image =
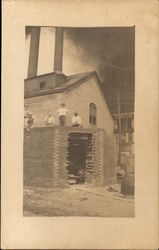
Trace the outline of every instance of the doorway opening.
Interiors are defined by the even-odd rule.
[[[90,133],[71,132],[70,134],[69,132],[68,143],[68,159],[67,157],[68,163],[68,168],[67,166],[68,173],[67,180],[69,185],[78,184],[84,184],[87,180],[87,171],[91,171],[91,169],[93,166],[92,162],[93,156],[93,139],[92,141],[93,135],[94,134]]]

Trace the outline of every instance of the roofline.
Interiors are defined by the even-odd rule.
[[[47,76],[53,74],[55,74],[55,72],[52,72],[48,73],[35,76],[29,78],[25,78],[24,81],[30,80],[36,78],[38,78],[42,76]]]
[[[114,120],[114,117],[112,112],[105,97],[104,97],[101,87],[100,87],[102,84],[99,77],[98,76],[97,72],[95,71],[94,71],[91,73],[95,74],[96,77],[98,81],[101,92],[102,96],[103,96],[104,100],[105,101],[109,111],[111,115],[113,120]]]
[[[24,94],[24,99],[27,99],[39,96],[49,95],[50,94],[54,94],[62,92],[64,92],[64,89],[55,90],[51,89],[49,90],[48,88],[47,90],[43,90],[42,92],[42,90],[34,92],[35,93],[29,94]]]
[[[36,91],[31,94],[24,94],[24,98],[27,99],[25,98],[30,98],[43,95],[54,94],[62,92],[64,92],[64,91],[74,87],[75,85],[80,83],[81,81],[81,83],[85,80],[90,78],[91,76],[92,78],[92,73],[95,73],[95,71],[91,71],[93,72],[88,72],[88,75],[84,76],[80,79],[78,80],[72,85],[58,89],[59,88],[55,89],[51,89]],[[49,72],[48,74],[44,74],[46,75],[50,74]],[[29,80],[31,79],[30,77]]]
[[[104,100],[104,101],[106,104],[108,108],[108,110],[110,113],[113,120],[114,121],[113,113],[111,111],[106,99],[103,94],[102,90],[100,86],[102,85],[99,77],[98,76],[97,72],[95,71],[91,71],[89,75],[87,75],[81,79],[79,79],[76,83],[76,84],[80,82],[81,81],[90,79],[90,78],[95,76],[98,82],[98,85],[100,89],[101,94]],[[73,89],[74,85],[70,85],[72,86],[68,86],[68,87],[64,89],[66,90],[72,87]]]
[[[36,78],[38,78],[42,76],[46,76],[54,74],[57,74],[57,72],[55,71],[51,72],[43,74],[42,74],[28,78],[25,78],[24,81],[30,80]],[[68,75],[66,75],[62,72],[60,73],[67,77],[75,76],[81,74],[79,73],[75,74],[67,76]],[[96,71],[89,71],[91,72],[86,72],[86,74],[90,74]]]
[[[54,94],[63,92],[69,90],[71,88],[72,88],[78,84],[83,83],[84,79],[85,80],[91,79],[90,78],[95,76],[98,82],[98,86],[99,86],[102,97],[103,97],[106,104],[113,120],[114,122],[114,118],[109,106],[106,99],[103,94],[101,87],[101,85],[102,85],[99,77],[98,76],[97,72],[95,71],[88,72],[88,75],[85,76],[78,80],[72,85],[59,89],[55,89],[45,90],[36,92],[32,94],[24,95],[25,100],[26,98],[30,98],[43,95]],[[49,75],[54,73],[53,71],[52,73],[44,74],[45,75]],[[39,78],[41,76],[40,74]],[[29,80],[31,79],[30,77]]]
[[[33,79],[38,78],[42,76],[46,76],[55,74],[59,74],[55,71],[51,72],[43,74],[42,74],[28,78],[24,79],[24,81],[32,80]],[[65,74],[64,75],[62,71],[60,74],[65,76],[66,78],[67,76]]]

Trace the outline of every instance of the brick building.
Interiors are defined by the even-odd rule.
[[[69,76],[68,77],[62,74],[58,74],[54,72],[53,73],[42,75],[35,77],[30,78],[25,80],[25,104],[28,104],[30,106],[30,110],[33,114],[35,118],[34,126],[39,127],[44,126],[44,119],[50,109],[55,119],[57,126],[58,124],[58,120],[55,114],[61,103],[64,102],[72,114],[68,116],[66,125],[71,127],[71,119],[74,112],[78,112],[82,119],[82,128],[94,127],[101,128],[105,130],[106,134],[111,136],[113,133],[114,125],[113,118],[102,93],[100,86],[100,82],[96,73],[96,72],[85,73]],[[91,115],[93,119],[91,119]]]
[[[83,73],[67,76],[62,73],[63,30],[56,27],[54,68],[54,72],[37,76],[38,48],[39,44],[40,28],[32,28],[28,72],[28,76],[25,80],[25,104],[29,105],[29,109],[32,113],[35,120],[29,139],[25,131],[24,136],[24,185],[32,184],[40,186],[64,186],[68,184],[68,179],[74,181],[80,179],[81,174],[83,176],[81,182],[95,183],[97,185],[106,185],[115,183],[116,178],[115,169],[117,158],[117,151],[114,134],[114,124],[113,117],[110,111],[100,88],[100,81],[96,72]],[[67,118],[66,127],[59,127],[58,120],[55,113],[63,101],[72,114],[77,111],[82,119],[82,125],[79,129],[71,127],[71,114]],[[57,124],[51,128],[45,127],[44,119],[50,110],[51,111]]]

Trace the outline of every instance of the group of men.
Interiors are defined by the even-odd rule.
[[[67,106],[63,103],[62,103],[60,108],[57,110],[55,114],[58,116],[59,124],[59,126],[64,126],[66,125],[67,115],[72,113],[65,107]],[[31,128],[34,122],[34,119],[31,112],[27,111],[24,117],[26,122],[25,121],[25,126],[28,132]],[[73,127],[77,127],[81,126],[81,118],[77,112],[75,112],[72,117],[72,125]],[[55,125],[55,120],[51,112],[49,111],[48,115],[45,117],[44,121],[46,125],[47,126],[51,126]]]
[[[67,115],[72,113],[67,109],[65,104],[63,102],[61,105],[61,108],[58,109],[55,114],[58,116],[59,124],[60,126],[64,126],[66,125]],[[72,126],[79,127],[81,124],[81,118],[77,112],[75,112],[72,118]],[[45,124],[48,126],[53,125],[55,124],[55,120],[54,117],[53,117],[51,112],[49,112],[47,117],[45,117]]]

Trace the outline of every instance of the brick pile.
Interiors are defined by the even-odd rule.
[[[115,138],[106,135],[103,129],[89,129],[66,127],[41,127],[39,128],[33,128],[30,134],[24,132],[24,185],[28,186],[49,187],[64,187],[68,185],[68,170],[69,161],[68,154],[69,140],[68,140],[70,132],[79,133],[79,132],[88,134],[87,149],[87,154],[85,168],[85,182],[97,186],[102,186],[107,185],[114,184],[116,180],[115,176]]]

